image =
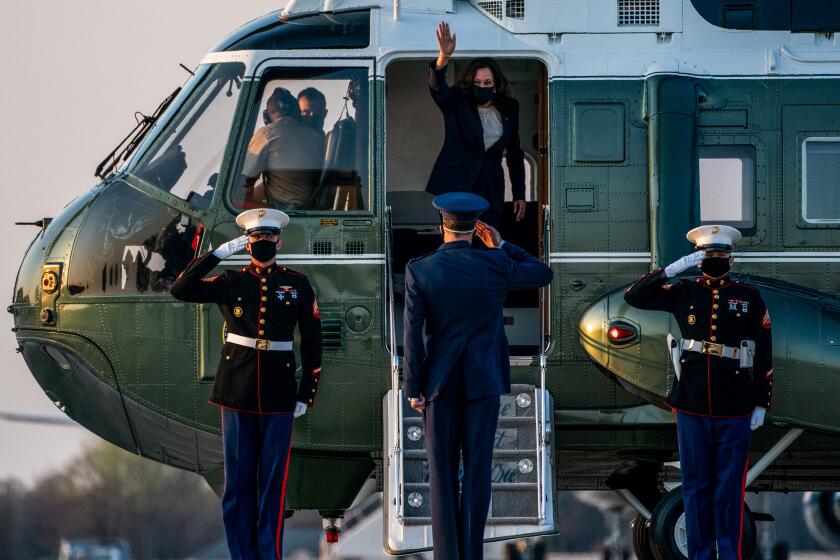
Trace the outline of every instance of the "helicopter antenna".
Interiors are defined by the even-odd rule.
[[[194,76],[195,75],[193,71],[190,70],[187,66],[182,63],[179,63],[179,66],[192,76]]]

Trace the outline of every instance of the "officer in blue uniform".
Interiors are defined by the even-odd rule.
[[[737,230],[728,226],[706,225],[691,230],[686,236],[699,250],[662,269],[646,274],[625,292],[625,301],[641,309],[668,311],[674,315],[682,336],[681,341],[668,336],[677,378],[665,400],[676,413],[689,560],[740,559],[744,485],[748,462],[750,432],[763,424],[765,413],[771,402],[772,373],[771,324],[768,310],[757,289],[732,279],[729,274],[732,246],[742,237]],[[700,278],[681,278],[672,283],[671,278],[698,265],[703,274]]]
[[[171,287],[171,295],[181,300],[196,303],[217,303],[226,323],[226,339],[209,401],[221,408],[224,449],[225,487],[222,500],[223,516],[230,555],[234,560],[282,558],[282,548],[285,495],[293,421],[313,405],[320,376],[322,348],[320,313],[313,289],[305,276],[276,264],[275,257],[281,245],[279,233],[290,220],[286,213],[271,209],[252,209],[239,214],[236,220],[246,234],[192,261]],[[242,249],[248,250],[252,257],[250,265],[211,277],[204,277],[224,260]],[[293,343],[295,325],[299,328],[302,375],[300,385],[295,380],[296,365]]]
[[[550,269],[523,249],[503,241],[496,230],[476,218],[489,207],[486,200],[474,194],[455,192],[436,197],[432,203],[441,213],[444,244],[434,252],[409,262],[406,268],[404,328],[405,338],[404,391],[412,407],[423,412],[431,494],[432,522],[435,560],[481,560],[483,550],[483,536],[490,500],[493,445],[500,404],[499,395],[510,392],[510,372],[508,346],[504,330],[503,307],[509,291],[537,288],[548,284],[553,276]],[[459,501],[459,456],[463,453],[463,482]],[[489,249],[474,248],[471,244],[476,233]],[[427,339],[424,345],[424,325]]]

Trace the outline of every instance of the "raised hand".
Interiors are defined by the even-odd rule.
[[[485,245],[490,248],[498,248],[501,244],[501,236],[497,230],[491,226],[479,220],[476,223],[476,234]]]
[[[223,260],[236,253],[244,249],[249,241],[249,236],[243,235],[225,243],[212,252],[217,257]]]
[[[440,53],[446,57],[450,57],[454,53],[456,46],[456,36],[453,32],[451,35],[448,23],[441,21],[438,25],[436,33]]]
[[[682,257],[673,263],[667,266],[664,270],[667,277],[670,278],[690,268],[699,264],[702,262],[705,256],[705,251],[700,250]]]

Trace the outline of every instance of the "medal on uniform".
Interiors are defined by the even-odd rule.
[[[243,313],[243,311],[242,307],[238,306],[237,306],[233,308],[233,313],[235,317],[241,317]]]
[[[691,314],[687,316],[687,321],[689,325],[693,325],[696,323],[696,319],[695,315]]]

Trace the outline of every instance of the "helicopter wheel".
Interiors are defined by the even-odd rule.
[[[650,536],[649,521],[643,515],[638,514],[631,523],[633,549],[636,556],[637,560],[656,560],[653,550]]]
[[[687,550],[687,539],[683,501],[681,488],[676,488],[664,497],[653,511],[648,531],[650,545],[657,560],[684,560],[688,559]],[[744,523],[742,535],[742,557],[747,560],[752,558],[756,548],[757,533],[754,519],[748,507],[744,504]],[[634,530],[634,545],[636,534]]]

